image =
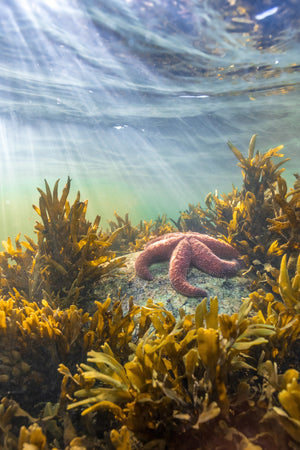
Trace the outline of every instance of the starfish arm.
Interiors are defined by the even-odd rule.
[[[169,272],[170,280],[174,288],[183,295],[191,297],[203,297],[208,295],[205,290],[190,285],[187,281],[187,274],[189,266],[193,265],[200,270],[212,275],[221,277],[235,274],[239,268],[239,263],[235,258],[239,257],[237,250],[225,242],[204,234],[193,232],[173,232],[152,239],[146,244],[144,250],[138,257],[135,264],[136,274],[140,277],[147,280],[152,280],[153,276],[149,270],[151,264],[167,260],[171,258],[170,263]]]
[[[196,233],[191,233],[191,236],[204,244],[216,255],[221,258],[230,259],[234,258],[238,258],[240,256],[237,250],[229,244],[224,241],[221,241],[212,237],[208,235]]]
[[[221,259],[206,245],[201,241],[194,238],[189,239],[192,250],[192,254],[191,263],[197,268],[202,271],[214,276],[220,277],[234,275],[238,271],[239,267],[239,262],[235,260],[230,261]]]
[[[190,244],[188,239],[182,239],[178,244],[174,250],[170,261],[169,272],[169,277],[172,285],[177,291],[183,295],[190,297],[204,297],[207,295],[206,291],[191,285],[186,280],[188,269],[191,263],[192,257],[192,248]]]
[[[171,238],[180,238],[178,241],[183,238],[183,233],[179,232],[171,232],[173,233],[169,233],[150,239],[145,245],[145,249],[147,248],[154,243],[163,241],[168,240]]]
[[[140,253],[135,262],[135,267],[136,275],[146,280],[152,280],[153,276],[149,270],[150,265],[159,262],[165,261],[169,259],[174,249],[182,237],[178,236],[173,236],[171,238],[155,242],[148,246],[144,251]]]

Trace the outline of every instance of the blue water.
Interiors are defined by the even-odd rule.
[[[252,134],[258,134],[257,147],[263,151],[283,143],[285,154],[292,161],[286,165],[286,177],[292,185],[294,172],[300,172],[299,132],[300,114],[299,92],[300,80],[299,49],[300,1],[257,1],[135,0],[10,0],[1,5],[0,28],[0,240],[13,237],[20,231],[31,235],[36,216],[31,206],[39,200],[36,186],[43,187],[44,177],[52,184],[59,177],[62,187],[69,175],[72,179],[72,200],[79,189],[83,199],[89,198],[89,217],[101,214],[103,229],[116,210],[122,215],[129,211],[133,223],[165,213],[176,220],[189,203],[199,203],[209,191],[228,192],[235,185],[241,185],[241,176],[235,158],[225,143],[230,140],[245,154]]]

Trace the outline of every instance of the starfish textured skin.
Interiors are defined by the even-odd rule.
[[[137,258],[135,264],[136,274],[141,278],[152,281],[153,277],[149,269],[152,264],[168,260],[170,259],[169,270],[169,277],[172,285],[180,294],[190,297],[203,297],[207,296],[207,292],[188,283],[186,279],[189,267],[193,266],[204,272],[217,277],[226,277],[234,275],[238,270],[240,266],[237,259],[239,255],[236,249],[224,242],[207,235],[194,232],[173,232],[150,240],[146,245],[143,252]]]

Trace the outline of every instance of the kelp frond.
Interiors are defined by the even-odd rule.
[[[226,417],[229,411],[229,399],[226,386],[230,375],[243,369],[254,369],[248,361],[252,348],[268,342],[267,338],[275,333],[273,326],[258,322],[256,318],[250,319],[246,316],[251,306],[249,302],[244,305],[239,314],[218,316],[218,299],[212,299],[211,312],[207,310],[205,300],[199,305],[194,316],[184,315],[169,328],[165,327],[171,313],[166,313],[163,307],[158,307],[149,301],[146,307],[142,307],[140,320],[143,324],[145,317],[149,318],[155,330],[147,329],[134,346],[134,352],[123,366],[107,344],[102,347],[102,352],[89,352],[87,361],[93,365],[81,364],[79,374],[82,388],[75,392],[76,401],[69,405],[69,409],[83,407],[83,415],[103,409],[107,409],[114,414],[115,418],[132,431],[147,436],[153,434],[158,438],[162,436],[154,431],[158,422],[165,421],[162,433],[169,435],[175,427],[201,430],[206,423],[221,415]],[[206,386],[205,379],[209,379],[210,383]]]
[[[280,169],[278,168],[290,159],[286,158],[275,165],[272,161],[272,158],[277,157],[282,158],[283,154],[278,152],[283,149],[283,145],[278,146],[269,150],[265,153],[261,154],[258,150],[254,157],[254,153],[256,139],[256,135],[253,135],[250,141],[248,153],[248,158],[245,158],[239,150],[230,142],[228,142],[228,146],[232,151],[239,161],[239,165],[242,169],[244,189],[244,195],[247,191],[254,193],[258,201],[263,201],[264,192],[273,185],[284,170],[284,168]]]
[[[3,293],[11,292],[12,288],[17,289],[29,299],[40,300],[46,291],[46,294],[62,304],[69,305],[80,300],[84,296],[86,296],[90,288],[103,277],[110,274],[124,263],[124,257],[115,258],[115,254],[111,249],[113,242],[122,231],[122,228],[114,230],[111,234],[99,231],[100,216],[96,217],[93,223],[86,220],[87,201],[81,202],[79,191],[72,206],[68,203],[68,198],[71,181],[69,177],[60,197],[58,193],[59,180],[54,184],[53,193],[45,179],[45,191],[38,188],[40,194],[39,207],[33,206],[42,221],[36,223],[37,244],[31,239],[27,237],[27,242],[19,242],[19,234],[16,239],[16,250],[13,246],[10,238],[3,243],[5,251],[0,254],[1,272],[0,282]]]
[[[251,138],[247,157],[230,142],[228,143],[229,147],[238,160],[238,165],[242,168],[243,183],[240,190],[235,187],[227,194],[209,193],[205,200],[205,208],[199,204],[195,206],[189,205],[189,209],[183,212],[178,222],[182,230],[190,230],[209,234],[224,239],[238,249],[247,269],[247,275],[253,278],[252,289],[256,289],[263,285],[267,285],[275,294],[279,293],[278,281],[280,261],[280,256],[288,252],[290,261],[297,258],[300,248],[300,218],[299,214],[300,200],[299,177],[295,173],[296,181],[293,189],[288,190],[286,182],[282,176],[284,170],[281,166],[288,161],[281,152],[283,146],[272,148],[265,152],[255,151],[256,135]],[[274,158],[284,158],[280,161],[275,163]]]

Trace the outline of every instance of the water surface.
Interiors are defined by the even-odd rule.
[[[44,177],[52,184],[60,177],[62,187],[69,175],[72,179],[71,202],[79,189],[83,199],[89,198],[89,218],[101,214],[103,228],[116,211],[123,216],[128,211],[133,223],[165,213],[176,220],[189,203],[199,203],[209,191],[228,192],[233,185],[241,185],[241,178],[236,159],[225,144],[229,140],[246,153],[251,134],[258,133],[257,147],[263,151],[283,143],[285,154],[292,159],[286,166],[286,174],[291,186],[294,172],[300,172],[299,133],[300,114],[299,97],[299,46],[300,0],[281,1],[248,1],[155,0],[151,1],[57,0],[11,0],[1,7],[0,26],[0,144],[1,159],[0,188],[0,238],[14,237],[19,232],[31,234],[36,216],[30,205],[38,201],[36,186],[43,187]]]

